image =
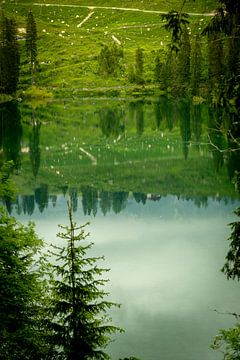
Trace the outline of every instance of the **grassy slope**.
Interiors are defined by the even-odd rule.
[[[19,27],[25,27],[25,16],[31,6],[38,26],[38,43],[40,71],[36,82],[41,86],[48,87],[60,95],[72,93],[81,94],[83,89],[96,89],[100,92],[102,88],[125,87],[131,89],[127,79],[128,68],[130,64],[134,63],[135,49],[140,46],[144,49],[145,67],[145,79],[151,86],[153,77],[154,55],[155,51],[162,50],[163,57],[171,36],[163,29],[160,14],[106,9],[91,9],[79,7],[38,6],[32,5],[33,1],[24,1],[24,5],[17,1],[5,5],[5,11],[15,14]],[[103,44],[109,44],[113,42],[112,36],[117,37],[123,46],[124,52],[124,58],[121,65],[123,69],[117,78],[104,78],[98,74],[98,66],[97,57]],[[65,1],[58,2],[58,4],[78,4],[85,5],[133,7],[168,11],[172,8],[180,8],[181,1],[144,1],[140,2],[118,1],[78,1]],[[214,8],[214,1],[190,1],[185,8],[193,12],[210,11]],[[24,41],[20,41],[22,47],[23,59],[21,86],[26,87],[31,84],[24,54]],[[200,31],[209,18],[198,16],[192,17],[191,24],[193,32]],[[90,12],[95,12],[81,27],[77,27]],[[57,3],[51,0],[47,3]]]

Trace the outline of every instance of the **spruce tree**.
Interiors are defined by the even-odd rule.
[[[157,54],[155,58],[154,75],[154,80],[158,83],[160,83],[161,79],[161,73],[162,65],[161,63],[160,56]]]
[[[53,278],[51,282],[51,295],[52,303],[50,309],[51,322],[49,320],[49,329],[52,333],[51,342],[55,345],[61,359],[68,360],[111,359],[104,350],[110,339],[109,335],[119,330],[122,331],[111,324],[110,318],[106,315],[107,310],[118,304],[104,300],[107,294],[102,288],[105,284],[106,280],[101,279],[101,275],[108,270],[100,268],[95,264],[102,258],[88,257],[85,255],[92,246],[92,243],[84,244],[88,235],[85,230],[86,225],[79,226],[73,221],[72,214],[72,205],[68,204],[69,220],[69,226],[61,226],[62,231],[58,235],[59,238],[67,242],[62,248],[55,246],[52,255],[56,257],[56,262],[53,266]]]
[[[14,20],[6,17],[2,12],[0,22],[0,93],[9,94],[15,93],[17,89],[19,79],[20,61],[19,51],[17,42],[16,37],[17,32],[16,28],[16,24]]]
[[[135,55],[135,81],[140,84],[144,82],[143,75],[144,60],[143,57],[143,50],[141,48],[137,48]]]
[[[194,41],[194,45],[192,50],[191,63],[191,87],[192,95],[196,96],[199,95],[199,89],[201,81],[202,58],[201,43],[199,35],[197,35]]]
[[[28,13],[26,25],[26,48],[28,59],[29,59],[30,69],[32,77],[32,81],[34,81],[33,76],[34,73],[37,69],[38,65],[37,54],[38,56],[37,49],[37,29],[35,20],[32,12],[31,9]]]
[[[178,53],[178,63],[177,68],[178,72],[177,81],[178,82],[177,87],[181,95],[186,95],[189,86],[190,72],[190,60],[191,48],[189,34],[187,27],[185,26],[182,33],[180,45],[180,49]]]

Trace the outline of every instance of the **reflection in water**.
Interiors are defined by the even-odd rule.
[[[189,151],[189,147],[191,138],[191,134],[190,117],[190,106],[189,102],[181,102],[179,109],[180,122],[180,126],[182,139],[182,143],[183,149],[184,159],[187,160]]]
[[[215,359],[215,355],[210,355],[209,345],[218,328],[226,326],[227,320],[222,324],[211,309],[233,309],[237,302],[236,292],[229,282],[222,281],[219,273],[225,254],[224,241],[227,237],[227,223],[231,221],[230,214],[237,202],[233,187],[229,182],[225,161],[231,178],[240,165],[238,152],[218,153],[217,148],[224,149],[224,141],[236,147],[231,136],[227,138],[223,119],[219,109],[210,109],[210,139],[213,145],[206,146],[208,118],[206,105],[193,105],[188,102],[179,103],[162,98],[145,101],[140,100],[103,102],[93,105],[95,101],[59,104],[54,102],[46,107],[26,110],[22,104],[22,122],[24,126],[23,147],[29,147],[30,156],[23,154],[22,169],[23,175],[19,182],[23,187],[22,193],[18,196],[15,204],[8,202],[8,210],[16,213],[21,220],[28,221],[30,216],[36,223],[40,235],[51,242],[57,232],[57,223],[65,224],[67,211],[66,202],[69,196],[72,201],[75,218],[79,216],[81,222],[91,217],[91,241],[95,241],[97,254],[104,254],[108,259],[107,267],[111,268],[111,293],[117,301],[123,304],[121,315],[115,322],[126,329],[126,337],[121,337],[112,346],[112,358],[119,358],[122,349],[126,349],[126,355],[133,354],[144,360],[196,360]],[[2,157],[16,159],[16,163],[20,165],[20,145],[22,129],[19,113],[15,104],[10,112],[7,105],[1,112],[0,140]],[[90,156],[98,159],[93,166]],[[28,123],[30,110],[32,114],[32,122]],[[219,172],[214,174],[213,162]],[[10,124],[6,122],[7,118],[12,119]],[[87,112],[80,104],[87,106]],[[63,112],[64,106],[69,110]]]
[[[167,195],[154,194],[150,193],[146,194],[137,192],[132,193],[123,191],[116,192],[104,191],[99,191],[95,188],[91,186],[83,186],[81,189],[81,198],[78,198],[78,193],[77,188],[69,188],[68,192],[64,191],[64,196],[67,202],[67,196],[69,196],[73,205],[73,211],[77,212],[80,202],[84,215],[91,215],[95,217],[99,212],[105,215],[109,213],[118,214],[126,209],[128,202],[134,199],[135,203],[145,205],[151,202],[159,202]],[[62,197],[61,195],[50,195],[49,192],[48,185],[44,184],[35,189],[34,195],[18,195],[15,204],[12,201],[7,204],[9,213],[11,213],[14,207],[18,215],[23,214],[31,216],[33,214],[37,206],[41,213],[48,208],[50,203],[52,203],[53,207],[57,206],[58,202]],[[196,195],[194,196],[178,196],[178,200],[183,200],[190,201],[198,208],[207,208],[210,197],[202,195]],[[234,200],[229,197],[221,197],[217,196],[210,199],[220,203],[223,201],[225,205],[231,204]]]
[[[216,201],[208,198],[208,208],[196,207],[192,201],[179,199],[175,196],[166,196],[157,201],[146,200],[145,205],[135,202],[132,197],[128,199],[127,207],[116,216],[113,212],[106,217],[100,214],[91,220],[89,231],[91,235],[90,240],[95,243],[93,256],[105,255],[106,260],[104,265],[112,270],[108,273],[110,281],[106,289],[111,295],[111,301],[117,301],[122,304],[121,308],[111,314],[115,323],[124,328],[126,333],[119,336],[111,345],[111,357],[115,359],[132,354],[143,360],[219,360],[219,355],[210,349],[211,340],[220,328],[231,326],[233,321],[232,317],[217,314],[213,309],[217,309],[221,312],[232,311],[239,313],[239,284],[227,280],[220,270],[226,252],[228,231],[227,224],[232,220],[231,211],[239,202],[231,204],[225,206],[223,201]],[[40,236],[49,242],[59,245],[55,236],[58,230],[58,224],[65,224],[67,211],[66,200],[63,196],[58,196],[58,211],[49,205],[42,214],[38,210],[32,218],[35,222]],[[89,216],[84,217],[83,210],[79,208],[74,218],[83,222],[89,220]],[[21,220],[27,222],[28,218],[20,216]]]
[[[224,137],[221,129],[223,121],[223,110],[221,106],[216,105],[215,108],[211,107],[209,107],[209,136],[211,143],[215,146],[212,149],[213,158],[215,170],[218,172],[222,167],[224,163],[223,153],[224,147],[225,149]]]
[[[202,107],[200,104],[196,104],[191,107],[191,116],[192,132],[194,135],[194,139],[197,145],[199,145],[201,139],[202,131],[202,121],[203,123],[202,114]]]
[[[3,155],[2,160],[5,161],[13,160],[16,168],[19,169],[21,162],[20,158],[21,154],[21,148],[22,128],[20,112],[19,113],[17,102],[8,102],[6,103],[0,104],[0,149],[2,149],[2,153]]]
[[[32,113],[32,130],[29,136],[29,147],[30,159],[32,167],[32,172],[35,179],[36,179],[39,170],[40,164],[41,151],[40,148],[40,131],[41,125],[40,121],[36,120],[35,117],[34,110]]]
[[[48,207],[49,196],[48,185],[46,184],[42,184],[41,186],[35,189],[35,201],[38,206],[40,212],[43,212],[44,209]]]
[[[99,124],[103,134],[107,137],[111,136],[116,137],[120,136],[124,131],[124,124],[122,120],[124,116],[123,112],[118,107],[114,109],[110,108],[104,108],[100,109],[97,113],[98,113],[100,119],[100,123]]]

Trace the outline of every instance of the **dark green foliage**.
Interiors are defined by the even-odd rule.
[[[31,9],[28,13],[27,17],[26,28],[26,49],[30,67],[32,77],[35,71],[36,71],[38,67],[38,63],[37,56],[38,55],[37,48],[37,29],[35,20],[32,12]]]
[[[0,146],[3,151],[3,157],[4,161],[13,161],[15,168],[19,169],[21,161],[21,148],[22,130],[22,126],[20,113],[17,102],[13,101],[9,102],[0,104]]]
[[[209,79],[209,86],[208,84],[209,92],[209,96],[212,103],[217,104],[223,104],[224,78],[225,70],[224,72],[223,51],[223,43],[222,34],[214,33],[209,36],[208,41],[208,63],[209,71],[208,69]]]
[[[41,157],[40,142],[40,134],[41,122],[40,122],[34,118],[34,112],[32,115],[32,132],[30,133],[29,140],[29,151],[32,168],[32,170],[34,178],[36,178],[39,170]]]
[[[120,73],[121,69],[121,60],[123,57],[123,52],[122,48],[114,43],[112,45],[108,46],[109,45],[104,45],[99,54],[98,59],[99,69],[99,73],[104,76],[116,76]]]
[[[135,55],[135,82],[141,84],[139,83],[143,83],[143,71],[144,63],[143,54],[143,50],[141,48],[137,48]]]
[[[144,82],[143,74],[144,68],[144,64],[143,49],[139,48],[137,48],[135,54],[135,63],[134,65],[130,65],[129,70],[128,78],[131,83],[143,84]]]
[[[176,57],[173,52],[169,50],[167,54],[165,62],[162,67],[161,76],[161,82],[164,90],[169,91],[171,91],[174,87],[175,89],[177,74],[177,66]]]
[[[35,200],[38,205],[39,209],[40,212],[44,212],[43,211],[48,205],[49,196],[48,185],[46,184],[42,184],[41,186],[35,189]]]
[[[222,358],[225,360],[239,360],[240,356],[240,324],[238,323],[232,328],[226,329],[222,329],[219,331],[219,335],[216,336],[212,345],[211,344],[212,349],[221,351],[224,357]]]
[[[40,320],[41,316],[40,304],[42,303],[42,284],[40,274],[38,273],[34,258],[42,245],[42,243],[35,233],[33,225],[24,226],[19,223],[13,218],[8,216],[2,208],[0,211],[0,293],[0,360],[6,360],[27,359],[25,360],[41,359],[45,354],[46,349],[44,343]]]
[[[177,70],[177,84],[178,94],[182,96],[186,95],[187,91],[189,90],[190,68],[190,59],[191,49],[189,36],[189,32],[186,26],[185,26],[182,31],[180,42],[180,48],[178,53]]]
[[[160,58],[160,56],[158,55],[156,55],[155,59],[154,76],[154,80],[158,83],[160,83],[161,79],[161,74],[162,64]]]
[[[19,51],[17,42],[16,37],[17,33],[15,20],[8,18],[2,13],[0,20],[0,93],[7,94],[11,94],[16,92],[18,84],[19,77],[20,61]]]
[[[188,102],[182,102],[180,105],[179,111],[180,117],[180,125],[182,140],[183,153],[185,160],[187,160],[189,151],[189,146],[191,137],[191,133],[190,114],[190,106]]]
[[[123,122],[120,120],[123,118],[123,114],[121,109],[116,107],[117,108],[106,108],[99,109],[98,113],[100,120],[99,125],[101,129],[103,134],[107,137],[111,136],[116,137],[120,137],[123,132],[124,132],[124,127],[125,129]]]
[[[51,282],[51,305],[49,310],[50,320],[48,323],[49,330],[52,334],[50,341],[55,346],[60,358],[63,360],[111,359],[103,350],[110,341],[109,335],[120,330],[111,324],[111,320],[106,315],[106,311],[116,305],[105,300],[107,294],[102,288],[106,281],[101,278],[102,274],[109,270],[100,268],[96,264],[101,258],[91,257],[87,257],[86,254],[93,245],[90,243],[84,244],[88,235],[85,230],[87,224],[82,226],[78,226],[73,222],[72,215],[72,208],[69,204],[69,219],[70,225],[65,227],[61,227],[63,232],[58,233],[58,237],[67,243],[60,248],[57,246],[52,254],[56,258],[56,262],[52,267],[53,276]]]
[[[194,40],[194,44],[192,49],[191,62],[191,91],[193,96],[195,96],[199,95],[199,90],[201,82],[202,61],[202,56],[201,43],[200,36],[196,36]]]
[[[11,173],[14,166],[13,163],[13,162],[8,161],[10,162],[5,162],[0,168],[0,200],[6,201],[7,199],[11,199],[14,197],[16,190],[14,183],[11,181],[10,176]]]
[[[187,24],[189,24],[188,18],[189,16],[188,14],[173,10],[166,14],[161,15],[163,20],[166,20],[167,23],[163,26],[169,31],[171,31],[172,35],[172,40],[171,45],[170,47],[172,51],[178,52],[179,48],[179,44],[183,31]]]
[[[232,230],[231,234],[229,238],[229,241],[231,241],[229,250],[226,257],[226,262],[222,269],[222,270],[226,275],[228,279],[235,279],[235,277],[238,281],[240,278],[240,221],[235,221],[230,224],[231,230]],[[239,218],[240,214],[240,208],[238,208],[235,212],[235,213]]]

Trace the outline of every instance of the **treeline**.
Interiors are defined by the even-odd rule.
[[[167,15],[163,15],[166,29],[170,31],[172,35],[168,51],[164,51],[160,49],[151,54],[152,62],[152,74],[150,74],[148,60],[148,69],[145,65],[144,54],[144,49],[137,48],[135,52],[135,60],[133,64],[128,64],[124,63],[124,49],[115,43],[109,46],[105,45],[98,57],[99,67],[100,74],[107,76],[117,76],[121,74],[127,75],[130,82],[138,84],[146,84],[153,83],[158,84],[163,91],[172,93],[175,96],[181,97],[190,96],[202,96],[208,99],[210,103],[222,105],[235,106],[239,109],[239,86],[238,86],[240,74],[240,37],[239,2],[233,1],[218,0],[220,6],[216,9],[215,14],[207,26],[201,32],[199,28],[200,24],[194,24],[189,21],[189,16],[182,11],[171,11]]]
[[[166,195],[148,193],[120,191],[115,192],[111,191],[100,191],[96,188],[92,186],[82,186],[80,190],[75,187],[71,187],[63,186],[61,190],[64,197],[68,195],[71,200],[73,213],[77,211],[81,202],[81,207],[83,211],[84,215],[89,215],[96,216],[99,211],[104,215],[111,213],[117,214],[126,209],[128,201],[134,200],[137,203],[145,205],[148,202],[152,202],[161,201]],[[34,190],[34,194],[28,195],[18,195],[15,201],[9,199],[4,202],[10,215],[11,214],[16,213],[19,215],[23,214],[31,216],[36,210],[40,211],[41,213],[51,206],[55,207],[62,197],[61,195],[51,195],[50,193],[48,184],[43,184]],[[199,208],[208,206],[209,197],[204,195],[194,196],[185,196],[179,195],[178,198],[184,200],[193,202],[193,204]],[[216,201],[223,201],[227,205],[231,200],[227,197],[215,196],[217,197],[210,197]]]

